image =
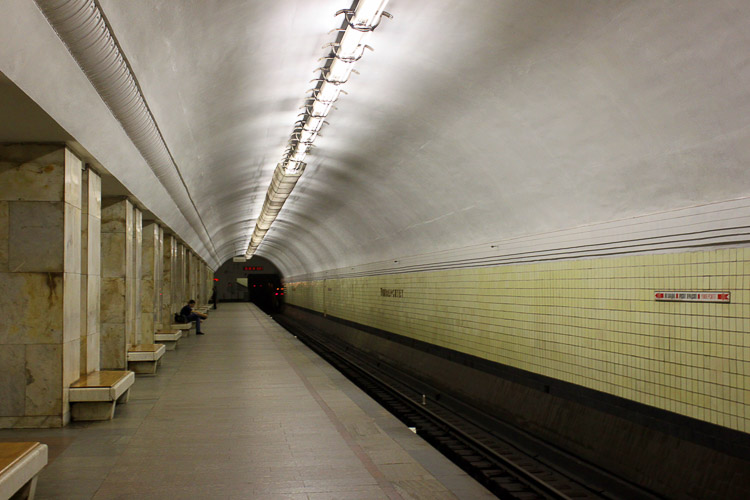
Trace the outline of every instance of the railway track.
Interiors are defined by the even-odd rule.
[[[275,320],[336,368],[418,434],[501,499],[569,499],[614,498],[600,490],[589,487],[564,475],[469,421],[436,401],[430,400],[418,389],[404,383],[405,377],[388,373],[378,362],[354,355],[353,349],[338,343],[307,326],[302,326],[285,316],[276,316]]]

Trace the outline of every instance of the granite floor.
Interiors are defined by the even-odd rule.
[[[114,421],[94,423],[74,423],[63,429],[31,430],[0,430],[0,441],[38,440],[49,444],[50,462],[39,478],[37,498],[92,499],[187,499],[191,498],[264,499],[479,499],[495,497],[434,450],[252,304],[221,304],[204,325],[207,335],[184,338],[176,351],[167,352],[158,376],[138,376],[128,404],[118,406]]]

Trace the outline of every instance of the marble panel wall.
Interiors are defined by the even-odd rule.
[[[156,264],[154,280],[155,293],[154,330],[162,324],[163,310],[163,278],[164,248],[163,244],[164,234],[164,228],[158,225],[157,237],[159,242],[155,244],[155,250],[156,254],[155,259]]]
[[[162,307],[161,328],[168,329],[173,322],[174,307],[173,303],[175,294],[174,290],[176,278],[176,267],[177,243],[174,235],[164,235],[162,242],[163,253],[162,264],[162,274],[161,295]]]
[[[0,147],[0,308],[3,312],[3,320],[0,324],[0,428],[27,427],[60,427],[69,421],[67,386],[79,377],[80,356],[81,242],[81,183],[83,162],[60,145],[16,144]]]
[[[173,289],[173,304],[176,313],[187,301],[186,295],[187,271],[186,258],[186,249],[184,244],[178,242],[177,246],[176,267],[176,277]]]
[[[142,213],[139,209],[135,208],[133,218],[134,223],[133,240],[133,273],[127,277],[130,281],[129,291],[131,295],[131,302],[132,308],[128,311],[132,316],[133,329],[128,340],[129,345],[142,344],[142,331],[141,327],[142,317],[141,285],[142,271]]]
[[[181,273],[181,297],[179,301],[180,305],[184,305],[188,301],[189,287],[188,262],[188,251],[187,247],[183,244],[180,245]]]
[[[189,298],[195,300],[195,295],[193,292],[194,288],[193,271],[194,267],[193,258],[193,253],[188,249],[186,249],[186,274],[187,278],[186,287],[186,298]]]
[[[196,300],[198,304],[205,304],[205,297],[202,292],[201,281],[201,275],[202,263],[199,257],[196,255],[194,259],[195,267],[193,275],[194,282],[195,296]]]
[[[182,285],[183,275],[181,271],[182,269],[181,249],[182,247],[178,240],[176,243],[174,261],[172,287],[172,303],[174,311],[173,312],[177,311],[181,305],[183,293],[182,292]]]
[[[88,247],[88,240],[87,236],[88,230],[88,189],[84,188],[88,185],[88,171],[84,170],[82,173],[82,193],[81,204],[82,208],[81,229],[81,287],[80,310],[81,323],[80,338],[80,365],[82,374],[86,373],[85,368],[86,364],[86,345],[88,333],[88,322],[83,319],[87,317],[88,311],[88,261],[87,257]]]
[[[189,262],[190,266],[189,271],[189,291],[188,295],[191,299],[196,300],[197,304],[201,304],[200,297],[198,296],[197,281],[197,271],[198,261],[197,257],[193,252],[189,252]]]
[[[143,227],[142,252],[142,268],[140,296],[141,300],[141,320],[140,339],[141,343],[148,344],[154,343],[154,333],[158,325],[157,314],[160,310],[159,298],[161,283],[161,255],[160,226],[154,222],[148,222]]]
[[[207,285],[207,290],[209,301],[213,295],[214,290],[216,285],[214,281],[214,272],[206,264],[205,270]]]
[[[192,298],[191,293],[191,251],[185,246],[184,260],[185,258],[184,270],[185,274],[184,291],[184,299],[185,303],[188,299],[188,298]]]
[[[80,370],[82,375],[98,370],[100,365],[100,304],[101,270],[100,256],[101,248],[101,177],[95,172],[89,169],[84,172],[82,195],[82,267],[81,290],[81,319]]]
[[[125,369],[127,365],[126,356],[128,341],[134,337],[134,321],[135,313],[132,290],[134,271],[134,210],[130,200],[119,198],[106,198],[102,200],[101,221],[101,299],[100,362],[102,369]]]
[[[205,264],[200,260],[198,260],[197,271],[197,279],[198,299],[200,304],[205,304],[208,302],[208,298],[206,294],[206,287]]]

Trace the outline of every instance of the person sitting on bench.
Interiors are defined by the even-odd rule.
[[[208,315],[192,310],[196,303],[192,298],[181,310],[179,314],[186,318],[186,322],[195,321],[196,325],[196,335],[202,335],[206,332],[201,332],[201,320],[205,320]]]

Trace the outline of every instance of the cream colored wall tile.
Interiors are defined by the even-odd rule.
[[[717,252],[702,252],[528,265],[335,281],[291,284],[288,290],[289,302],[481,356],[634,399],[641,402],[690,415],[698,414],[696,405],[705,380],[718,373],[726,388],[745,383],[732,374],[745,369],[731,359],[742,357],[736,346],[750,344],[741,332],[750,331],[749,308],[740,304],[750,296],[745,290],[733,291],[733,304],[656,303],[652,298],[655,289],[700,289],[701,285],[722,287],[744,278],[736,275],[743,268],[726,262],[744,254],[742,249]],[[393,302],[378,296],[379,289],[399,286],[410,287],[403,301]],[[711,371],[693,366],[710,359]],[[622,363],[623,370],[606,368],[613,362]],[[745,425],[739,417],[725,425]],[[730,409],[739,412],[737,402]],[[686,345],[675,342],[684,337]]]

